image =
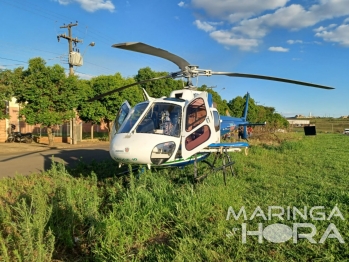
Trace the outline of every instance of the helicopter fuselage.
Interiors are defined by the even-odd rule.
[[[136,164],[144,164],[150,166],[181,166],[205,159],[211,152],[207,149],[210,144],[215,144],[220,142],[221,135],[234,131],[238,127],[240,123],[247,123],[245,119],[223,116],[219,116],[217,109],[213,107],[212,97],[209,93],[188,89],[172,91],[170,97],[156,98],[151,98],[145,93],[149,100],[138,104],[132,109],[126,101],[122,106],[116,118],[112,132],[112,139],[110,145],[110,154],[113,159],[119,163]]]
[[[247,121],[247,112],[249,95],[247,92],[245,110],[242,118],[223,116],[219,116],[217,109],[213,105],[212,96],[205,91],[201,92],[193,89],[191,79],[195,77],[218,75],[232,77],[239,77],[274,81],[325,89],[333,89],[332,87],[294,80],[270,76],[230,72],[216,72],[209,69],[199,69],[199,66],[193,65],[184,59],[165,50],[139,42],[127,42],[113,45],[113,47],[155,56],[171,61],[179,67],[180,71],[140,81],[125,85],[96,96],[88,101],[93,101],[133,86],[162,79],[177,78],[181,77],[187,79],[188,86],[182,90],[173,91],[169,97],[157,98],[152,98],[144,91],[147,101],[138,104],[133,108],[126,102],[122,105],[114,123],[110,148],[110,155],[117,162],[124,163],[154,165],[173,165],[181,161],[185,164],[190,163],[194,157],[195,161],[199,158],[203,158],[216,150],[228,152],[241,148],[247,148],[248,144],[244,142],[232,143],[220,143],[220,137],[239,128],[239,137],[247,139],[247,125],[265,125],[265,123],[258,123],[252,124]]]

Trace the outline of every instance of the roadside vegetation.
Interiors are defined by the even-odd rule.
[[[349,143],[348,136],[336,134],[325,134],[309,137],[294,133],[277,135],[277,139],[265,143],[262,137],[253,141],[248,155],[241,153],[233,153],[235,176],[228,176],[226,187],[221,172],[211,174],[199,184],[192,184],[193,167],[178,169],[146,170],[141,174],[136,171],[128,175],[120,176],[116,163],[110,161],[88,164],[83,163],[71,170],[65,169],[63,165],[55,164],[45,173],[0,180],[0,261],[15,261],[346,261],[349,256],[348,244],[349,240],[349,193],[347,188],[349,183]],[[293,237],[285,242],[273,243],[262,237],[262,243],[258,243],[258,236],[248,236],[243,244],[242,223],[247,223],[247,231],[258,231],[259,223],[265,228],[269,225],[277,223],[287,225],[291,228],[294,223],[312,223],[317,230],[313,238],[316,243],[310,243],[307,239],[296,237],[297,243],[293,243]],[[307,218],[298,217],[281,220],[277,217],[268,218],[268,206],[286,207],[307,208]],[[332,230],[323,243],[319,243],[330,223],[335,226],[345,243],[341,244]],[[236,221],[233,216],[226,220],[229,206],[237,212],[244,206],[247,216],[247,221],[241,215]],[[315,206],[323,206],[322,210],[316,210],[313,215],[321,220],[312,219],[308,212]],[[249,220],[257,207],[264,211],[267,220],[258,212],[254,219]],[[342,213],[343,221],[338,212],[330,218],[330,214],[335,206]],[[311,232],[310,228],[298,228],[298,234]],[[199,171],[203,172],[204,164],[199,164]]]

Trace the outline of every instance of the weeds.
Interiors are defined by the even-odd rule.
[[[225,187],[221,173],[211,174],[201,183],[195,186],[191,182],[193,166],[180,170],[160,169],[141,172],[133,171],[127,176],[120,176],[116,164],[110,161],[87,164],[82,162],[75,169],[67,170],[60,164],[54,164],[47,173],[0,180],[0,261],[212,261],[344,261],[349,255],[347,244],[349,240],[348,226],[349,194],[347,190],[349,164],[347,157],[349,150],[349,141],[347,136],[322,134],[315,137],[300,138],[299,134],[289,141],[280,136],[280,143],[264,144],[260,141],[252,146],[248,156],[237,153],[232,154],[236,176],[228,176]],[[246,244],[242,243],[241,223],[248,223],[248,230],[256,230],[261,222],[265,228],[268,224],[279,223],[291,226],[294,222],[313,223],[318,231],[314,237],[317,243],[330,223],[335,224],[346,244],[340,244],[336,238],[328,239],[322,244],[311,243],[306,239],[300,239],[296,245],[290,240],[283,243],[273,243],[264,239],[262,244],[258,243],[258,236],[248,236]],[[266,211],[268,206],[303,207],[324,206],[326,217],[336,205],[343,214],[344,220],[337,217],[327,220],[308,221],[301,218],[281,221],[276,217],[266,221],[260,217],[248,220],[257,206]],[[238,211],[243,205],[246,209],[248,219],[226,219],[229,206]]]

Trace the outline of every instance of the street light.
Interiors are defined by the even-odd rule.
[[[95,42],[91,42],[86,48],[84,51],[83,55],[82,55],[83,57],[86,52],[88,47],[90,46],[94,47],[92,46],[95,46]]]

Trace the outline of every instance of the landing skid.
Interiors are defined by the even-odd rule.
[[[190,161],[194,166],[194,171],[193,182],[196,183],[200,182],[208,176],[208,173],[198,176],[198,163],[200,162],[205,163],[208,167],[205,171],[212,173],[223,170],[223,178],[225,186],[226,182],[227,172],[229,168],[232,176],[234,176],[233,166],[235,162],[230,158],[229,152],[233,152],[237,150],[231,151],[231,147],[222,147],[213,149],[212,148],[210,153],[215,155],[213,162],[211,164],[207,159],[202,160],[202,155],[196,154],[192,157],[195,159]],[[142,167],[138,166],[139,167],[134,167],[130,168],[118,173],[118,175],[125,175],[138,170],[138,174],[136,176],[138,177],[144,172],[146,167]],[[185,166],[181,164],[180,166],[163,166],[163,168],[170,168],[168,167],[176,168],[180,168]],[[222,158],[222,165],[217,166],[217,161]]]
[[[131,173],[132,171],[132,173],[138,171],[139,171],[140,167],[133,167],[130,169],[128,169],[124,171],[118,173],[118,176],[127,175]]]
[[[228,150],[227,148],[223,148],[223,149],[219,151],[214,153],[215,155],[214,159],[212,163],[206,160],[200,161],[208,165],[210,173],[211,172],[215,172],[223,170],[223,176],[224,184],[226,185],[227,168],[229,168],[232,175],[233,177],[234,175],[233,169],[232,167],[235,162],[231,160],[231,158],[229,154],[228,155]],[[209,174],[204,174],[198,177],[197,174],[198,169],[197,168],[197,162],[195,157],[194,168],[194,182],[199,182],[206,178]],[[222,159],[222,165],[218,167],[216,167],[217,161],[218,159]]]

